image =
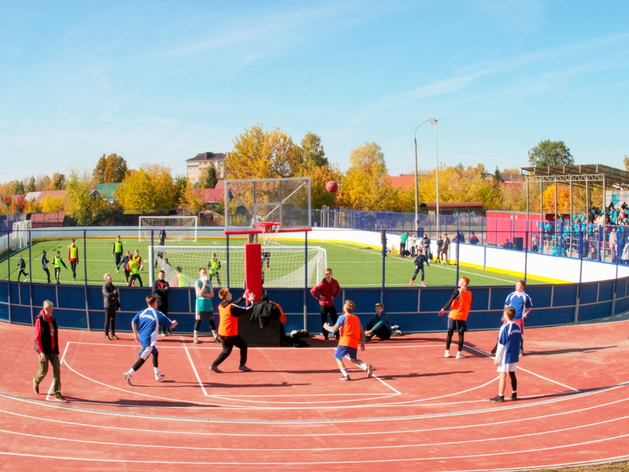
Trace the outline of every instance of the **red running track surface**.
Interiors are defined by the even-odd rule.
[[[489,353],[498,332],[467,332],[464,359],[444,358],[444,334],[412,335],[369,344],[359,357],[375,366],[375,377],[369,380],[359,368],[350,368],[351,382],[342,382],[334,360],[334,343],[313,339],[310,348],[254,348],[249,352],[250,373],[238,372],[238,350],[221,366],[221,375],[207,369],[221,348],[209,338],[196,346],[190,337],[176,335],[159,339],[160,369],[167,379],[156,383],[149,360],[127,386],[122,375],[135,362],[139,347],[127,333],[118,341],[108,341],[98,332],[61,330],[62,364],[62,392],[70,402],[62,405],[49,395],[52,373],[41,383],[39,396],[33,392],[31,383],[38,367],[31,327],[0,323],[0,339],[5,360],[0,375],[0,469],[20,471],[94,470],[101,471],[211,470],[372,471],[446,471],[461,470],[488,471],[571,466],[629,459],[629,395],[627,366],[629,322],[526,330],[525,353],[517,369],[520,401],[497,404],[487,400],[497,394],[497,374]]]

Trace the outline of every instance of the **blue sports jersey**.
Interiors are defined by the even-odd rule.
[[[497,356],[501,364],[511,364],[519,362],[519,357],[522,338],[522,332],[520,326],[512,321],[510,321],[501,327],[498,338],[498,349]]]
[[[143,347],[152,346],[156,346],[160,324],[168,328],[172,326],[173,322],[162,313],[152,308],[148,308],[136,314],[132,321],[132,322],[138,326],[139,341]]]
[[[522,316],[525,310],[532,307],[532,301],[530,297],[524,292],[520,292],[515,291],[509,294],[505,302],[505,307],[511,307],[515,308],[516,312],[514,319],[518,320],[522,319]]]

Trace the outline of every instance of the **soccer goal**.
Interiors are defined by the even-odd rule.
[[[220,285],[215,277],[212,281],[214,286],[226,286],[228,270],[229,272],[229,284],[233,287],[242,287],[245,282],[245,248],[241,246],[229,246],[229,265],[226,246],[203,247],[193,246],[149,246],[149,255],[150,279],[152,284],[157,271],[165,270],[165,279],[173,286],[193,286],[198,277],[198,268],[206,268],[214,252],[222,264],[219,271]],[[268,246],[263,248],[262,268],[264,288],[301,288],[305,286],[313,286],[322,279],[327,265],[327,254],[324,248],[316,246],[302,246]]]
[[[167,241],[197,241],[197,230],[198,220],[197,216],[139,216],[139,241],[146,241],[151,239],[151,233],[154,237],[157,241],[162,228],[165,232]]]
[[[30,242],[29,234],[32,227],[32,222],[29,220],[14,222],[12,226],[11,241],[11,247],[15,249],[23,249],[29,246]]]

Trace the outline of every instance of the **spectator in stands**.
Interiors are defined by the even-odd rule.
[[[503,243],[503,248],[508,249],[513,249],[513,243],[507,238],[504,244]]]
[[[472,232],[470,236],[470,244],[476,245],[479,243],[479,239],[475,234],[475,232]]]
[[[399,256],[401,257],[405,257],[406,245],[408,238],[408,233],[404,231],[401,235],[400,240],[400,251]],[[410,256],[410,252],[409,250],[409,254]]]
[[[535,253],[537,253],[539,249],[539,239],[537,235],[538,234],[533,233],[531,237],[531,251]]]
[[[450,244],[450,240],[448,236],[448,233],[444,233],[443,245],[442,252],[442,263],[449,264],[449,256]]]
[[[421,244],[423,248],[423,252],[426,257],[430,260],[432,260],[431,243],[431,241],[427,234],[425,233],[422,240],[421,239]],[[439,252],[440,248],[438,246],[437,257],[439,257]]]

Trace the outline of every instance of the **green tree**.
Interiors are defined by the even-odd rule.
[[[35,186],[37,191],[43,191],[48,190],[51,184],[51,178],[47,175],[41,175],[36,178]]]
[[[200,197],[198,193],[194,191],[193,185],[186,179],[186,185],[182,195],[179,200],[179,206],[188,210],[192,213],[195,214],[204,209],[206,205],[204,200]]]
[[[72,169],[66,187],[66,210],[70,212],[76,220],[77,224],[82,225],[92,225],[95,219],[95,212],[103,207],[103,202],[92,197],[90,192],[93,190],[92,179],[88,172],[80,172]]]
[[[225,161],[226,173],[229,179],[235,180],[240,179],[249,179],[272,178],[291,177],[295,175],[295,170],[299,166],[301,159],[299,147],[294,144],[292,138],[283,131],[276,127],[271,131],[264,131],[262,124],[257,124],[237,137],[234,142],[234,149],[228,153]]]
[[[205,176],[203,180],[199,186],[201,188],[215,188],[218,181],[216,170],[214,166],[210,165],[207,169]]]
[[[563,141],[557,141],[543,140],[529,152],[529,162],[531,166],[543,166],[566,165],[574,165],[574,159],[570,152],[570,151]]]
[[[160,211],[174,208],[177,204],[178,190],[176,183],[171,174],[170,168],[156,164],[145,164],[137,171],[131,171],[118,188],[116,194],[118,202],[123,209],[128,212],[138,212],[148,214]]]
[[[299,146],[300,158],[301,164],[310,167],[329,167],[329,162],[325,154],[325,152],[321,142],[321,137],[314,133],[308,132],[303,138]]]
[[[27,188],[27,192],[35,192],[36,190],[35,177],[33,176],[31,176],[29,180]]]
[[[18,180],[14,181],[10,182],[10,194],[13,195],[21,195],[25,194],[24,183]]]
[[[64,174],[61,174],[57,172],[55,173],[54,173],[51,179],[50,190],[64,190],[66,187],[66,179]]]

